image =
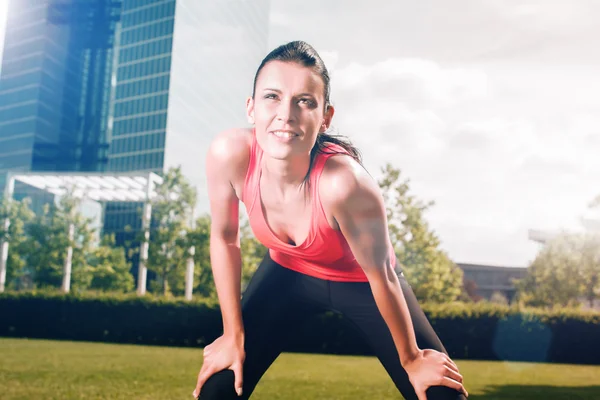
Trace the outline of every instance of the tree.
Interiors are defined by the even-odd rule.
[[[439,248],[440,242],[438,238],[428,225],[424,218],[424,212],[435,203],[431,202],[424,203],[409,193],[409,180],[400,180],[401,170],[393,168],[388,162],[382,170],[384,177],[378,182],[381,189],[386,206],[389,232],[398,260],[402,266],[406,277],[419,300],[435,302],[447,302],[456,300],[461,295],[463,272],[449,258],[446,253]]]
[[[524,305],[551,307],[556,306],[572,306],[579,305],[583,297],[592,305],[595,299],[600,296],[600,243],[598,235],[588,233],[580,234],[571,234],[563,233],[550,241],[542,248],[528,269],[527,276],[516,283],[519,301]]]
[[[507,297],[503,292],[499,291],[494,291],[491,296],[490,298],[490,302],[495,304],[504,305],[508,305],[509,301]]]
[[[148,269],[156,273],[157,281],[150,286],[156,290],[161,290],[164,296],[171,293],[170,287],[180,288],[184,286],[186,260],[188,256],[187,241],[184,236],[189,229],[192,212],[196,202],[196,191],[182,174],[181,167],[169,169],[163,178],[163,183],[155,187],[156,195],[152,200],[152,211],[153,224],[150,233],[148,260]]]
[[[115,247],[115,239],[114,235],[105,235],[102,240],[99,246],[91,251],[87,261],[92,270],[92,278],[90,288],[103,291],[113,291],[126,292],[131,291],[134,287],[134,280],[133,276],[130,272],[131,264],[127,262],[124,248]]]
[[[196,228],[189,233],[190,243],[195,246],[195,252],[194,259],[196,264],[194,279],[194,292],[208,298],[216,298],[216,288],[214,282],[210,257],[210,216],[206,215],[196,220]],[[242,291],[244,290],[268,250],[254,236],[252,232],[247,218],[240,218],[240,246],[242,266],[241,277]]]
[[[185,236],[185,242],[182,246],[188,249],[192,246],[194,247],[194,279],[193,292],[205,298],[216,298],[216,293],[211,270],[209,241],[210,233],[210,216],[205,214],[195,220],[194,228],[189,227]],[[178,278],[174,282],[173,293],[177,294],[181,294],[185,293],[185,268],[181,268],[177,270]]]
[[[35,215],[30,208],[31,199],[26,198],[21,201],[3,199],[0,205],[0,238],[9,243],[9,250],[7,262],[6,279],[7,287],[16,290],[30,288],[33,283],[31,279],[31,274],[26,267],[25,253],[27,253],[26,248],[27,243],[25,233],[27,225],[33,221]],[[4,230],[4,220],[9,217],[10,224],[7,231]]]
[[[460,296],[461,301],[466,302],[478,302],[484,300],[484,297],[478,294],[478,287],[477,283],[473,280],[469,279],[464,279],[463,286],[463,290]]]
[[[74,194],[72,187],[62,196],[57,204],[53,203],[45,205],[41,214],[36,216],[27,228],[27,238],[23,246],[27,266],[33,273],[36,287],[60,287],[63,279],[64,265],[68,245],[72,247],[71,287],[76,290],[88,289],[92,279],[92,271],[87,263],[86,256],[89,252],[94,233],[90,225],[91,221],[76,210],[81,201]],[[74,234],[72,239],[69,238],[69,227],[72,223],[74,227]]]
[[[583,287],[583,297],[587,300],[590,307],[594,307],[594,300],[600,298],[600,235],[587,233],[580,236],[581,249],[580,260],[580,270],[582,275]]]

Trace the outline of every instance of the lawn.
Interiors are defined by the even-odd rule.
[[[93,343],[0,338],[0,397],[4,400],[40,398],[47,400],[96,399],[191,399],[202,357],[202,349],[155,347]],[[376,358],[295,354],[286,353],[281,356],[266,374],[253,395],[252,400],[357,399],[401,399]],[[584,399],[589,400],[600,399],[600,366],[468,361],[457,360],[472,400],[518,399],[571,400]]]

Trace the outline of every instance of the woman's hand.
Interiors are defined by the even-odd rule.
[[[462,383],[463,379],[456,365],[446,354],[430,349],[420,350],[415,358],[402,364],[408,375],[410,381],[414,388],[419,400],[427,400],[426,391],[430,386],[446,386],[454,389],[468,396],[468,394]]]
[[[194,399],[199,396],[201,389],[204,384],[213,374],[226,369],[230,369],[234,372],[235,378],[235,389],[239,397],[242,395],[243,377],[243,364],[245,359],[244,338],[242,334],[228,336],[222,335],[212,343],[204,348],[204,357],[203,364],[198,376],[197,385],[193,393]]]

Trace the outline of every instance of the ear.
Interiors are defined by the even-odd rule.
[[[323,122],[320,128],[320,133],[324,132],[330,127],[333,116],[335,112],[335,110],[333,106],[329,105],[326,110],[325,113]]]
[[[250,124],[254,125],[255,122],[254,117],[254,102],[253,97],[249,96],[246,101],[247,115],[247,119]]]

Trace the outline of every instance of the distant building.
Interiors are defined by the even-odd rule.
[[[498,292],[502,294],[510,301],[515,297],[516,289],[513,280],[524,278],[527,272],[527,267],[508,267],[473,264],[456,263],[464,271],[464,281],[466,286],[470,282],[474,283],[475,293],[487,300],[490,300],[494,292]]]

